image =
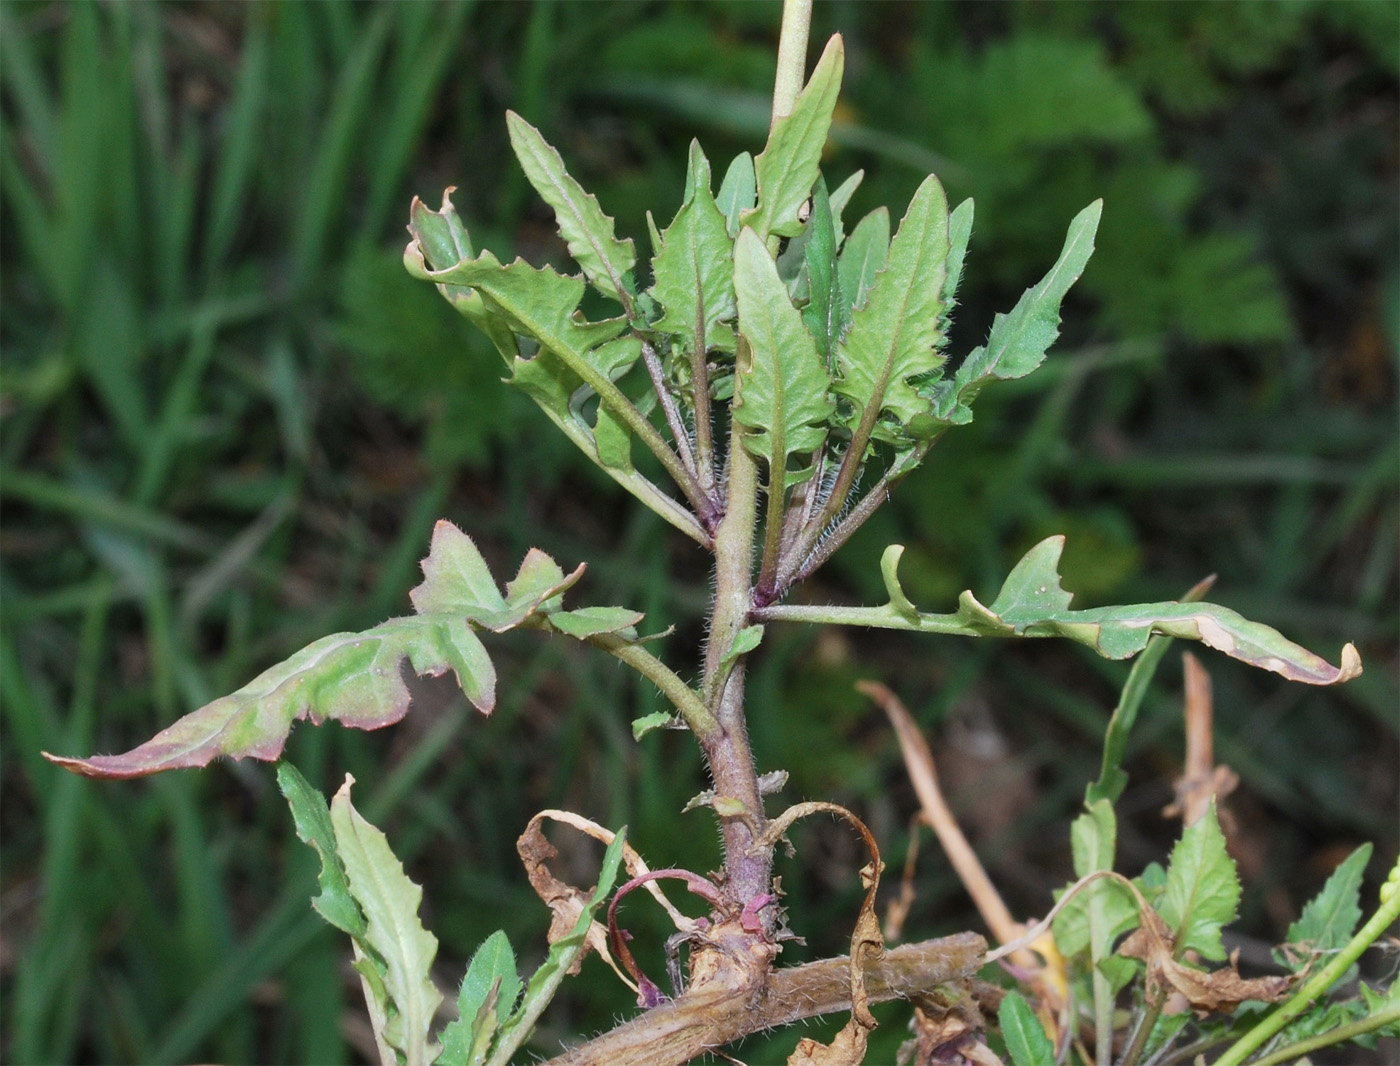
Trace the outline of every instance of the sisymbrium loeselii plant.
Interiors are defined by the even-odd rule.
[[[972,200],[951,208],[936,176],[920,184],[894,232],[883,207],[848,225],[844,213],[862,174],[831,183],[819,169],[843,73],[842,38],[832,37],[804,86],[807,10],[787,4],[770,134],[760,154],[733,159],[717,184],[701,145],[691,142],[683,203],[664,230],[650,217],[647,263],[529,122],[508,113],[511,142],[529,181],[552,209],[579,275],[478,250],[447,194],[436,211],[414,200],[404,262],[494,342],[513,384],[604,473],[715,559],[702,663],[666,663],[637,610],[587,603],[584,575],[533,549],[502,587],[467,534],[447,520],[437,523],[409,613],[362,632],[328,635],[123,755],[49,759],[88,777],[126,778],[207,764],[217,756],[278,761],[296,720],[378,729],[403,719],[411,700],[403,674],[454,675],[468,701],[488,715],[496,697],[489,638],[515,628],[586,643],[653,682],[672,708],[632,724],[638,743],[659,728],[690,730],[712,778],[693,804],[710,808],[721,829],[723,864],[717,871],[651,870],[617,832],[567,812],[547,811],[526,826],[519,847],[530,883],[554,912],[547,961],[523,980],[504,932],[480,945],[459,988],[454,1019],[429,973],[438,944],[417,918],[421,896],[383,837],[353,806],[349,777],[329,801],[286,761],[277,770],[300,836],[322,861],[316,911],[349,937],[383,1063],[504,1064],[525,1045],[562,980],[594,950],[636,991],[642,1014],[559,1055],[567,1063],[682,1063],[749,1034],[820,1014],[851,1012],[832,1044],[803,1040],[790,1062],[860,1063],[875,1022],[868,1004],[901,996],[915,1004],[917,1062],[995,1061],[989,1040],[1018,1063],[1084,1060],[1163,1061],[1199,1016],[1195,1039],[1232,1043],[1233,1062],[1304,1042],[1303,1022],[1362,1038],[1395,1029],[1400,1011],[1393,989],[1328,1004],[1324,994],[1397,914],[1396,893],[1355,937],[1364,854],[1352,857],[1297,925],[1281,978],[1243,978],[1225,956],[1219,928],[1234,917],[1239,889],[1211,803],[1189,825],[1169,864],[1130,881],[1112,872],[1123,741],[1147,681],[1171,638],[1189,639],[1293,681],[1328,686],[1360,673],[1358,653],[1348,644],[1338,667],[1230,610],[1198,599],[1076,610],[1057,573],[1063,537],[1032,547],[988,603],[968,591],[944,614],[911,603],[897,573],[903,547],[891,544],[880,563],[888,602],[867,607],[796,603],[789,594],[833,555],[949,432],[970,421],[982,388],[1035,371],[1058,335],[1060,304],[1089,261],[1103,205],[1095,201],[1071,220],[1060,256],[972,352],[949,354],[946,334],[973,226]],[[887,948],[872,908],[882,867],[875,839],[855,815],[830,803],[807,802],[770,816],[766,796],[782,789],[782,769],[755,766],[747,735],[746,667],[774,623],[860,626],[974,638],[1068,638],[1115,660],[1142,655],[1106,737],[1104,770],[1072,832],[1078,882],[1038,928],[993,929],[1006,944],[993,954],[975,933]],[[787,928],[773,857],[794,820],[820,811],[848,819],[871,853],[848,958],[778,967]],[[669,995],[637,966],[616,917],[619,900],[640,887],[674,920]],[[579,891],[551,874],[544,819],[565,822],[609,845],[595,887]],[[1029,999],[973,979],[986,962],[1008,955]],[[672,907],[660,884],[677,880],[706,907],[693,919]],[[874,692],[904,729],[892,694]],[[1130,999],[1130,1026],[1114,1015]]]

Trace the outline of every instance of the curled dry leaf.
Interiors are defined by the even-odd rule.
[[[788,1060],[790,1066],[858,1066],[864,1060],[869,1034],[878,1024],[868,1007],[869,1000],[864,971],[883,956],[885,947],[874,905],[880,875],[884,869],[874,837],[863,821],[844,807],[827,802],[809,802],[793,806],[770,823],[759,844],[772,847],[794,822],[807,815],[824,812],[838,815],[848,821],[861,835],[871,855],[871,862],[859,872],[866,892],[852,935],[849,962],[849,974],[852,1014],[847,1024],[827,1046],[809,1038],[803,1038]]]
[[[1227,966],[1214,971],[1199,970],[1180,963],[1174,956],[1174,938],[1166,924],[1152,908],[1143,908],[1142,925],[1123,942],[1118,949],[1121,955],[1142,960],[1146,964],[1148,996],[1158,996],[1169,988],[1183,995],[1198,1016],[1203,1017],[1213,1012],[1231,1013],[1245,1000],[1276,1002],[1286,996],[1296,979],[1296,975],[1243,978],[1238,971],[1238,950],[1233,953]]]
[[[540,823],[549,812],[542,812],[531,819],[517,843],[517,849],[532,887],[553,914],[547,940],[552,945],[570,934],[588,902],[589,894],[555,878],[546,865],[559,854],[544,835]],[[601,925],[595,921],[589,927],[584,948],[567,972],[576,976],[589,950],[596,950],[625,983],[630,983],[608,951],[606,936]]]

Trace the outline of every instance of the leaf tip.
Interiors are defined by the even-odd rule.
[[[1363,671],[1360,655],[1354,644],[1348,642],[1342,650],[1340,667],[1336,683],[1343,683],[1351,680],[1360,675]]]

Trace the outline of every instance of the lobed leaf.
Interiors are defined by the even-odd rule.
[[[1057,535],[1039,543],[1017,564],[991,608],[983,608],[968,591],[963,594],[959,614],[975,625],[996,618],[993,627],[1018,636],[1062,636],[1090,646],[1107,658],[1125,658],[1142,651],[1153,633],[1199,641],[1236,659],[1306,684],[1333,684],[1348,680],[1362,672],[1358,654],[1352,644],[1344,647],[1340,669],[1290,641],[1270,627],[1249,620],[1228,608],[1208,603],[1166,602],[1070,611],[1071,596],[1061,588],[1058,567],[1065,539]]]
[[[726,346],[719,323],[735,318],[736,308],[733,284],[733,242],[726,225],[726,220],[710,191],[710,167],[697,141],[691,141],[687,198],[662,236],[661,248],[653,261],[654,284],[649,291],[666,311],[655,328],[680,336],[685,351],[702,353],[715,346],[732,350],[732,333]]]
[[[370,730],[393,724],[406,714],[411,698],[400,672],[405,658],[419,675],[438,676],[452,669],[472,703],[487,714],[494,706],[494,670],[483,646],[463,618],[434,615],[393,619],[364,632],[332,634],[315,642],[259,675],[244,687],[184,717],[142,745],[122,755],[77,759],[44,754],[49,760],[73,772],[97,778],[129,778],[172,769],[206,766],[217,755],[273,761],[280,756],[294,722],[305,718],[318,725],[330,719],[349,727]]]
[[[507,121],[512,147],[527,177],[536,190],[555,212],[561,236],[591,282],[601,291],[628,306],[630,299],[628,275],[636,262],[632,239],[617,240],[613,220],[603,213],[597,200],[568,175],[559,153],[545,141],[538,130],[513,111],[507,111]]]
[[[278,786],[289,804],[298,837],[314,849],[322,862],[318,878],[322,892],[312,900],[313,907],[330,924],[353,937],[363,937],[366,931],[365,918],[350,891],[344,864],[336,850],[334,832],[329,807],[325,799],[290,762],[282,761],[277,767]]]
[[[407,712],[411,696],[401,673],[405,661],[419,675],[440,676],[451,669],[466,697],[483,713],[491,713],[495,698],[495,670],[473,626],[501,632],[558,608],[563,592],[580,578],[583,566],[566,576],[552,558],[534,548],[529,552],[503,594],[497,590],[485,563],[472,541],[453,524],[441,520],[435,527],[428,557],[423,561],[424,581],[409,593],[417,614],[390,620],[363,632],[335,634],[322,638],[257,676],[244,687],[183,717],[150,740],[125,754],[82,759],[45,755],[50,761],[74,772],[98,778],[128,778],[173,769],[205,766],[218,755],[273,761],[280,756],[294,722],[307,718],[316,726],[331,719],[351,728],[376,729],[398,722]]]
[[[951,381],[937,382],[924,390],[933,404],[935,425],[961,424],[971,420],[970,406],[987,382],[1020,378],[1036,369],[1059,334],[1060,306],[1070,287],[1080,278],[1094,249],[1094,240],[1103,207],[1101,199],[1082,210],[1071,223],[1059,258],[1044,278],[1025,293],[1010,313],[996,315],[987,343],[969,354]],[[934,431],[933,427],[920,427],[923,436]],[[970,232],[971,207],[966,221]]]
[[[1213,801],[1206,814],[1186,829],[1174,848],[1168,864],[1166,886],[1155,908],[1172,933],[1176,959],[1187,950],[1193,949],[1205,958],[1220,961],[1227,956],[1221,940],[1221,928],[1235,919],[1241,890],[1234,862],[1227,853]]]
[[[897,544],[887,549],[882,566],[891,602],[879,607],[770,606],[754,612],[759,620],[813,621],[970,636],[1023,637],[1064,637],[1086,645],[1108,658],[1127,658],[1143,650],[1154,633],[1198,641],[1251,665],[1272,671],[1290,680],[1319,685],[1340,684],[1361,674],[1360,656],[1351,644],[1344,645],[1339,668],[1292,642],[1274,630],[1219,605],[1194,602],[1167,602],[1075,610],[1070,609],[1071,596],[1060,585],[1058,562],[1064,546],[1064,536],[1054,536],[1038,544],[1017,564],[990,608],[981,604],[970,590],[961,593],[957,612],[938,614],[917,611],[900,588],[895,570],[901,548]]]
[[[857,420],[868,438],[879,415],[886,412],[903,425],[926,412],[930,402],[918,392],[913,381],[939,370],[944,360],[937,350],[941,340],[940,323],[945,309],[944,292],[948,267],[949,239],[947,200],[938,179],[930,174],[916,192],[890,246],[888,262],[871,287],[865,305],[851,315],[851,327],[837,350],[840,375],[834,389],[854,402]],[[881,439],[895,439],[887,429],[872,434]]]
[[[833,406],[828,394],[829,381],[813,340],[789,298],[772,259],[757,233],[746,226],[735,245],[735,286],[739,316],[739,329],[750,346],[747,357],[741,357],[736,369],[737,381],[734,417],[752,431],[743,438],[749,451],[767,460],[772,470],[784,471],[789,453],[810,452],[821,444]]]
[[[844,68],[844,50],[841,36],[837,34],[830,39],[807,84],[797,97],[791,114],[777,119],[773,124],[764,150],[754,161],[758,197],[756,206],[740,215],[741,224],[752,228],[765,242],[769,236],[795,237],[803,230],[798,211],[810,195],[817,177],[821,153],[826,143]]]
[[[383,964],[384,987],[392,1010],[382,1035],[388,1044],[404,1054],[405,1066],[426,1066],[434,1061],[440,1048],[429,1040],[429,1028],[442,997],[431,979],[430,969],[437,950],[437,939],[423,928],[417,914],[422,895],[421,887],[410,881],[382,833],[359,815],[351,802],[350,789],[354,779],[349,775],[331,802],[330,813],[338,853],[345,866],[351,891],[367,920],[363,942]]]

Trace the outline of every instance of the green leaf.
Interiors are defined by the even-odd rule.
[[[844,51],[841,37],[835,34],[829,41],[806,86],[797,97],[791,114],[778,119],[773,123],[765,149],[754,162],[758,191],[757,206],[741,215],[742,223],[751,228],[765,241],[771,235],[794,237],[801,232],[803,224],[799,219],[799,209],[808,198],[817,177],[821,152],[826,142],[844,68]]]
[[[1114,939],[1138,925],[1137,903],[1128,890],[1114,879],[1100,879],[1083,888],[1065,907],[1055,919],[1053,926],[1057,948],[1068,957],[1087,951],[1092,963],[1097,964],[1110,957]],[[1075,819],[1070,829],[1075,877],[1083,877],[1094,872],[1113,869],[1116,846],[1116,821],[1111,804],[1103,800]]]
[[[844,210],[864,179],[864,170],[857,170],[830,193],[829,201],[833,225],[835,247],[839,248],[845,236],[843,218]]]
[[[489,252],[483,252],[477,259],[459,262],[441,270],[428,269],[416,240],[405,252],[405,265],[414,276],[442,284],[473,287],[491,302],[489,306],[507,321],[513,330],[531,338],[555,354],[597,393],[617,405],[627,403],[612,379],[627,368],[609,360],[617,353],[604,347],[627,327],[623,317],[590,323],[575,312],[586,288],[582,279],[561,275],[548,267],[537,269],[518,259],[504,266]]]
[[[727,232],[731,238],[736,238],[741,227],[740,217],[743,213],[752,209],[756,201],[757,185],[753,157],[745,151],[731,161],[716,197],[716,205],[725,216]]]
[[[1304,683],[1329,684],[1347,680],[1360,672],[1359,659],[1350,644],[1343,651],[1341,668],[1334,668],[1324,660],[1287,640],[1269,627],[1248,620],[1232,610],[1209,603],[1164,602],[1070,611],[1071,595],[1061,588],[1058,566],[1065,538],[1056,536],[1039,543],[1017,564],[990,608],[983,608],[969,592],[962,593],[960,614],[975,626],[987,621],[994,631],[1020,636],[1062,636],[1090,646],[1107,658],[1125,658],[1142,650],[1153,632],[1198,641],[1235,658]]]
[[[945,343],[955,300],[956,290],[960,282],[967,249],[970,242],[974,212],[974,201],[969,198],[958,205],[949,216],[949,246],[942,297],[943,307],[939,325],[940,340]]]
[[[474,256],[470,239],[450,199],[452,188],[444,192],[442,206],[437,212],[430,211],[417,196],[412,201],[409,227],[419,251],[417,255],[434,269],[447,269]],[[519,347],[508,325],[497,315],[491,313],[480,294],[471,288],[460,285],[439,284],[437,288],[443,297],[460,313],[485,333],[510,367],[519,355]]]
[[[934,402],[935,416],[940,422],[956,424],[970,420],[970,406],[987,382],[1024,377],[1038,367],[1059,334],[1060,306],[1067,292],[1083,272],[1092,253],[1094,240],[1102,210],[1102,200],[1090,204],[1072,220],[1064,246],[1055,265],[1037,285],[1027,291],[1009,314],[996,314],[988,342],[968,355],[951,382],[939,382],[926,390]]]
[[[619,240],[615,237],[613,220],[603,213],[595,197],[586,193],[567,173],[559,153],[547,143],[536,129],[513,111],[507,111],[507,122],[512,146],[528,179],[555,213],[561,236],[589,279],[600,291],[628,305],[630,297],[627,275],[636,263],[632,239]]]
[[[677,717],[673,711],[657,711],[650,714],[634,719],[631,725],[634,739],[639,741],[648,734],[659,729],[673,728],[677,726],[684,726],[683,720]]]
[[[917,190],[889,250],[888,264],[874,281],[865,305],[852,314],[850,329],[838,350],[840,374],[834,389],[854,402],[863,434],[894,440],[889,430],[874,431],[877,417],[886,411],[901,425],[925,413],[930,403],[910,381],[938,371],[944,360],[937,350],[942,338],[938,328],[945,309],[943,297],[949,256],[948,208],[945,195],[936,177],[930,175]]]
[[[654,283],[650,292],[666,311],[655,328],[680,336],[683,350],[703,353],[716,346],[725,347],[720,322],[734,319],[736,308],[733,284],[733,241],[726,226],[726,219],[711,194],[709,165],[697,141],[691,141],[687,198],[663,236],[662,247],[653,261]],[[731,334],[726,350],[733,350]]]
[[[1022,995],[1014,989],[1007,992],[1000,1006],[998,1017],[1001,1033],[1014,1066],[1047,1066],[1055,1061],[1055,1049],[1043,1027]]]
[[[636,639],[635,627],[644,617],[643,613],[620,607],[588,607],[569,611],[556,611],[549,615],[549,623],[559,631],[580,640],[601,633],[616,633],[630,639]]]
[[[586,936],[594,915],[612,891],[622,859],[626,828],[619,830],[605,853],[597,885],[591,894],[573,928],[569,933],[552,944],[546,960],[530,978],[519,1006],[509,1020],[503,1024],[488,1066],[505,1066],[519,1046],[529,1039],[537,1020],[554,996],[564,977],[584,949]]]
[[[818,353],[828,368],[833,367],[836,348],[850,323],[849,307],[842,292],[837,262],[838,239],[833,208],[823,180],[819,178],[815,187],[807,233],[809,237],[804,252],[808,278],[809,301],[801,316],[810,334],[815,338]]]
[[[790,300],[773,261],[759,236],[746,226],[735,245],[735,279],[740,331],[749,343],[749,355],[738,364],[734,416],[752,431],[744,436],[745,447],[767,461],[773,471],[785,471],[788,454],[812,451],[822,442],[833,405],[827,393],[829,380],[817,353],[816,345]],[[781,474],[773,478],[774,484],[781,484]]]
[[[742,656],[754,651],[761,643],[764,633],[764,625],[750,625],[742,628],[737,632],[730,648],[722,657],[720,663],[721,670]]]
[[[888,259],[891,229],[888,209],[882,206],[863,217],[845,241],[838,263],[838,274],[842,292],[852,311],[864,306],[870,289],[880,271],[884,269]]]
[[[439,1047],[429,1041],[429,1028],[442,997],[431,980],[430,969],[437,950],[437,940],[423,928],[417,914],[422,894],[421,888],[409,880],[382,833],[358,814],[349,797],[353,779],[350,775],[332,800],[330,811],[337,851],[344,863],[351,892],[365,915],[367,926],[364,942],[383,962],[385,986],[392,1010],[382,1037],[405,1056],[405,1066],[423,1066],[434,1061]]]
[[[1016,565],[991,607],[984,606],[969,590],[960,594],[958,611],[948,614],[909,612],[912,605],[898,588],[893,569],[897,554],[882,561],[892,601],[881,607],[834,607],[776,606],[763,609],[764,620],[812,621],[969,636],[1028,637],[1062,637],[1087,645],[1106,658],[1127,658],[1143,650],[1154,634],[1196,640],[1244,662],[1277,673],[1290,680],[1319,685],[1342,683],[1362,673],[1359,655],[1351,644],[1344,646],[1339,668],[1288,640],[1272,628],[1248,620],[1233,611],[1215,604],[1171,601],[1071,611],[1071,595],[1062,589],[1057,566],[1065,541],[1060,535],[1039,543]]]
[[[350,892],[344,865],[336,850],[334,833],[327,801],[290,762],[282,761],[277,768],[277,782],[291,809],[298,837],[313,848],[321,859],[321,869],[318,878],[322,892],[312,900],[313,907],[330,924],[354,937],[363,937],[366,930],[365,918]]]
[[[1311,953],[1324,953],[1338,950],[1351,939],[1362,917],[1360,893],[1364,872],[1373,852],[1373,845],[1368,842],[1355,849],[1333,872],[1318,895],[1305,906],[1299,919],[1291,924],[1287,933],[1287,942]],[[1291,966],[1283,954],[1276,950],[1274,954],[1277,961],[1295,970],[1309,964],[1310,958],[1297,959]]]
[[[1227,956],[1221,940],[1221,927],[1235,919],[1241,890],[1233,860],[1228,856],[1213,802],[1206,814],[1185,830],[1173,850],[1168,866],[1165,890],[1155,907],[1176,938],[1175,952],[1178,960],[1185,951],[1195,949],[1206,959],[1221,960]]]
[[[473,1053],[480,1041],[486,1051],[497,1028],[510,1017],[523,986],[517,971],[514,953],[504,931],[498,930],[486,939],[474,953],[459,989],[457,1019],[445,1027],[441,1035],[442,1051],[436,1066],[468,1066],[478,1060]]]

